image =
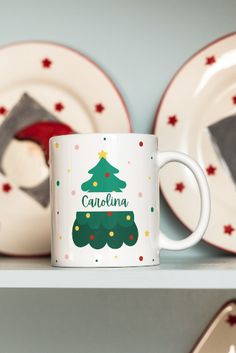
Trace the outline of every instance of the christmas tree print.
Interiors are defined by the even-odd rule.
[[[81,187],[83,191],[92,192],[112,192],[110,191],[120,192],[126,187],[126,183],[118,178],[114,174],[119,173],[119,170],[115,168],[106,160],[107,152],[101,151],[99,155],[100,160],[95,167],[87,172],[94,175],[87,182],[83,183]]]
[[[134,218],[134,213],[131,211],[110,211],[109,209],[105,211],[94,211],[82,212],[78,211],[73,226],[72,233],[74,244],[79,247],[83,247],[89,244],[93,249],[101,249],[107,244],[110,248],[117,249],[123,245],[132,246],[137,242],[138,236],[138,230]],[[116,192],[121,192],[126,187],[126,183],[118,178],[115,174],[119,174],[119,170],[114,167],[106,160],[107,152],[101,151],[99,154],[99,161],[94,168],[91,169],[87,172],[93,176],[81,185],[82,190],[89,193],[95,192],[102,193],[107,193],[105,200],[107,200],[107,207],[109,207],[109,202],[120,202],[120,201],[110,196],[116,194]],[[129,205],[125,198],[124,204]]]

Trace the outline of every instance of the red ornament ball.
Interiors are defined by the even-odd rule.
[[[139,261],[143,261],[143,256],[140,256],[139,259]]]
[[[112,216],[112,212],[110,211],[108,211],[107,214],[108,216]]]
[[[92,233],[90,236],[90,240],[94,240],[95,237]]]
[[[108,177],[106,178],[110,177],[110,173],[108,172],[106,172],[105,175],[105,177]]]
[[[133,240],[134,238],[133,234],[130,234],[129,237],[130,240]]]
[[[144,146],[143,145],[143,141],[140,141],[139,144],[140,147]]]

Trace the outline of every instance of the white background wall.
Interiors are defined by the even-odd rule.
[[[133,124],[135,132],[150,132],[156,107],[160,97],[169,80],[181,64],[198,49],[212,40],[236,29],[236,0],[116,0],[83,0],[24,0],[0,0],[0,44],[30,39],[43,39],[60,42],[77,48],[97,61],[112,77],[120,89],[126,101],[133,120]],[[163,353],[187,353],[197,337],[215,311],[228,298],[235,294],[227,291],[131,291],[121,290],[117,291],[27,290],[0,290],[0,353],[70,353],[79,352],[88,353],[152,352]],[[162,202],[162,229],[175,238],[188,234],[186,230],[176,222],[164,202]],[[197,255],[218,253],[203,243],[187,254]]]

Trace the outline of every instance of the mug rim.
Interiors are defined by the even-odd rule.
[[[52,136],[49,140],[50,143],[54,141],[54,140],[63,139],[68,139],[73,138],[77,136],[79,137],[82,136],[92,137],[99,136],[109,136],[126,137],[130,136],[139,137],[148,137],[158,139],[157,135],[156,134],[146,133],[132,133],[134,132],[126,133],[105,133],[107,132],[102,133],[98,133],[94,132],[96,133],[77,133],[62,135]]]

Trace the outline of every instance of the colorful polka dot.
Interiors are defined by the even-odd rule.
[[[75,150],[78,150],[79,149],[79,145],[77,144],[74,146]]]
[[[71,193],[72,196],[76,195],[76,191],[74,190],[72,190]]]
[[[94,188],[95,187],[99,186],[98,185],[98,184],[95,180],[93,183]]]
[[[77,225],[76,227],[75,225],[75,230],[78,231],[79,231],[80,227]]]
[[[139,261],[143,262],[141,261],[143,261],[143,256],[139,256]]]
[[[108,216],[112,216],[112,212],[110,211],[108,211],[107,214]]]
[[[55,147],[57,150],[60,146],[59,143],[55,143]]]
[[[153,214],[154,210],[154,207],[151,207],[151,211]]]
[[[106,172],[105,175],[106,178],[110,177],[110,173],[108,172]]]
[[[94,240],[95,236],[92,234],[89,236],[90,240]]]
[[[127,221],[131,220],[131,216],[129,215],[127,215],[126,218],[126,220],[129,220]]]
[[[56,182],[56,186],[60,186],[60,181],[58,179]]]
[[[90,218],[91,217],[90,213],[86,213],[86,218]]]
[[[109,234],[110,237],[113,237],[114,236],[114,232],[112,231],[110,231]]]
[[[142,194],[144,193],[140,192],[138,194],[139,197],[142,197],[144,195]]]
[[[150,234],[148,230],[146,230],[144,234],[145,234],[145,235],[147,238]]]
[[[139,144],[140,147],[143,147],[143,141],[140,141]]]
[[[134,238],[133,234],[130,234],[129,237],[130,240],[133,240]]]

